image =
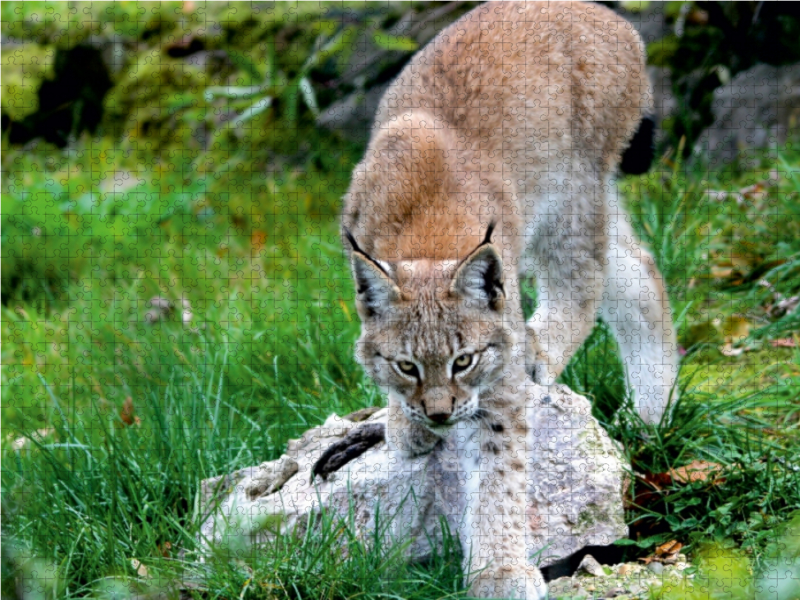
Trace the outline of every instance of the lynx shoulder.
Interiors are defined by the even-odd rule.
[[[597,316],[602,315],[617,337],[634,400],[641,415],[648,423],[660,420],[676,378],[677,360],[671,313],[661,276],[650,255],[637,243],[618,197],[614,180],[621,157],[651,103],[642,42],[630,24],[607,8],[594,4],[549,2],[500,2],[483,5],[446,29],[414,58],[389,88],[380,104],[365,159],[355,168],[342,219],[369,257],[387,261],[415,260],[460,261],[477,246],[490,222],[497,221],[495,242],[501,254],[512,308],[517,305],[520,279],[535,278],[539,307],[525,325],[528,372],[540,383],[551,384],[592,329]]]

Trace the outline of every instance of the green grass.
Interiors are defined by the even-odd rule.
[[[634,228],[652,252],[666,279],[683,356],[679,381],[680,395],[659,427],[647,428],[625,401],[622,367],[615,355],[615,342],[605,326],[598,327],[561,376],[564,382],[594,398],[594,412],[612,435],[623,442],[634,472],[657,475],[699,459],[722,465],[726,481],[719,486],[707,481],[679,484],[644,485],[651,493],[645,505],[635,503],[628,511],[635,545],[647,549],[673,538],[687,544],[689,551],[711,540],[729,540],[753,555],[756,566],[761,566],[762,550],[791,512],[800,508],[800,470],[796,461],[800,444],[800,348],[775,348],[770,342],[782,337],[800,341],[800,311],[771,315],[776,298],[789,298],[800,293],[800,202],[800,173],[796,152],[790,145],[782,152],[742,165],[716,169],[699,161],[690,166],[672,164],[665,158],[650,174],[625,181]],[[705,190],[735,192],[769,178],[774,169],[780,170],[780,180],[765,187],[764,197],[746,198],[742,206],[731,198],[720,203]]]
[[[457,553],[451,545],[426,565],[405,565],[400,547],[374,547],[355,539],[347,524],[328,517],[323,526],[233,561],[225,553],[202,565],[194,559],[199,480],[279,457],[287,441],[333,414],[384,402],[352,359],[359,326],[352,300],[354,292],[338,236],[338,205],[358,151],[310,129],[295,135],[313,140],[317,150],[305,160],[274,169],[251,153],[189,156],[186,160],[149,160],[109,142],[84,140],[73,151],[5,151],[2,204],[3,292],[2,323],[3,557],[41,597],[107,596],[162,587],[176,578],[202,582],[207,597],[286,598],[463,597]],[[664,486],[647,505],[629,507],[637,545],[646,548],[671,537],[683,541],[691,554],[713,539],[736,547],[761,573],[770,563],[776,532],[800,506],[799,439],[800,348],[774,348],[770,342],[798,332],[797,313],[770,314],[777,298],[799,294],[800,247],[797,214],[800,209],[800,156],[789,147],[779,157],[735,172],[662,164],[649,175],[624,181],[635,227],[666,274],[682,347],[681,397],[661,427],[645,427],[625,404],[622,372],[612,338],[599,326],[566,370],[561,380],[595,399],[595,413],[623,444],[636,472],[658,474],[696,459],[717,462],[727,470],[725,483]],[[736,190],[765,178],[777,163],[783,174],[777,186],[744,207],[710,200],[705,188]],[[188,327],[181,324],[180,311],[152,325],[145,317],[155,296],[190,302],[193,317]],[[114,175],[141,183],[110,188]],[[722,354],[726,341],[743,352],[736,357]],[[28,435],[22,449],[13,442]],[[347,559],[336,549],[348,546]]]
[[[49,2],[2,3],[2,34],[28,43],[3,55],[4,82],[32,82],[31,60],[47,71],[52,51],[110,31],[135,47],[104,104],[103,137],[75,139],[64,152],[39,144],[11,149],[3,138],[2,225],[2,532],[3,598],[19,583],[30,598],[124,597],[174,587],[176,580],[194,582],[196,596],[208,598],[453,598],[465,596],[458,549],[451,539],[427,564],[405,564],[402,543],[381,547],[357,538],[346,520],[323,514],[319,526],[281,539],[255,553],[223,547],[204,563],[196,559],[199,481],[278,457],[291,439],[329,416],[385,402],[354,361],[353,347],[359,328],[349,270],[339,240],[340,199],[362,150],[310,125],[309,110],[285,84],[301,74],[306,58],[346,25],[327,2],[287,6],[200,3],[184,12],[184,3],[162,2],[144,15],[136,2],[76,2],[60,13]],[[624,446],[634,472],[654,477],[698,459],[721,464],[725,481],[639,485],[628,512],[634,550],[647,552],[663,540],[678,539],[697,563],[695,587],[653,590],[654,599],[724,597],[737,577],[747,593],[797,565],[797,511],[800,505],[800,347],[800,310],[781,311],[780,306],[800,294],[800,153],[795,143],[724,168],[697,160],[690,166],[665,158],[647,175],[621,181],[634,226],[667,279],[681,350],[680,398],[660,427],[646,427],[626,402],[622,368],[610,333],[601,323],[562,374],[562,382],[594,399],[594,413]],[[228,110],[243,116],[255,100],[206,96],[208,86],[248,86],[272,79],[279,93],[272,108],[233,128],[221,118]],[[200,37],[208,50],[227,52],[233,63],[214,75],[162,51],[180,37]],[[346,66],[346,51],[317,66],[311,76],[323,107],[340,93],[325,86]],[[400,4],[361,16],[369,32],[386,29],[403,10]],[[147,321],[151,298],[167,298],[178,308],[155,324]],[[775,170],[779,178],[754,195],[716,199],[705,190],[735,192],[770,179]],[[191,323],[181,323],[183,299],[191,306]],[[5,87],[2,99],[19,98],[19,89]]]

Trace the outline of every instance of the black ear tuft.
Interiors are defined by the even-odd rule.
[[[494,220],[490,222],[488,227],[484,238],[481,244],[482,245],[491,243],[491,237],[496,226],[496,222]]]
[[[397,286],[385,270],[371,258],[361,252],[354,252],[352,256],[352,268],[357,290],[356,304],[358,312],[362,319],[368,319],[380,316],[395,302],[400,299],[401,293]]]
[[[640,123],[639,126],[628,147],[623,154],[619,169],[624,173],[634,175],[638,175],[647,172],[654,158],[654,139],[655,121],[652,116],[645,116]]]
[[[358,245],[354,237],[347,227],[343,227],[344,234],[351,246],[353,251],[358,252],[364,254]]]
[[[502,311],[505,302],[503,269],[501,256],[493,244],[482,244],[460,264],[453,278],[450,289],[452,294],[470,301],[475,301],[478,305],[497,312]]]

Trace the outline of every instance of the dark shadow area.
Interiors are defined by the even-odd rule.
[[[9,142],[13,144],[23,144],[35,138],[41,138],[61,148],[65,147],[71,137],[76,137],[85,131],[95,134],[102,118],[104,98],[113,85],[100,51],[89,46],[81,45],[65,50],[58,50],[55,59],[55,76],[53,80],[44,81],[38,90],[39,110],[17,122],[4,120],[3,128],[9,127]]]

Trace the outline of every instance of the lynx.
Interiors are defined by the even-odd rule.
[[[445,29],[413,58],[386,92],[380,104],[364,160],[355,168],[342,216],[345,245],[349,248],[362,330],[355,356],[388,397],[390,416],[386,439],[393,451],[409,456],[429,452],[443,439],[457,440],[463,472],[475,474],[463,483],[470,505],[460,525],[468,572],[479,572],[470,590],[479,597],[543,598],[547,591],[539,571],[527,561],[524,540],[527,424],[519,390],[529,373],[537,383],[551,385],[602,314],[616,334],[638,411],[647,422],[660,419],[675,379],[674,342],[669,308],[661,277],[651,257],[635,241],[627,217],[617,201],[613,179],[621,156],[651,102],[641,41],[628,22],[600,5],[556,2],[491,2],[473,10]],[[536,277],[539,307],[525,324],[518,287],[522,279]]]

